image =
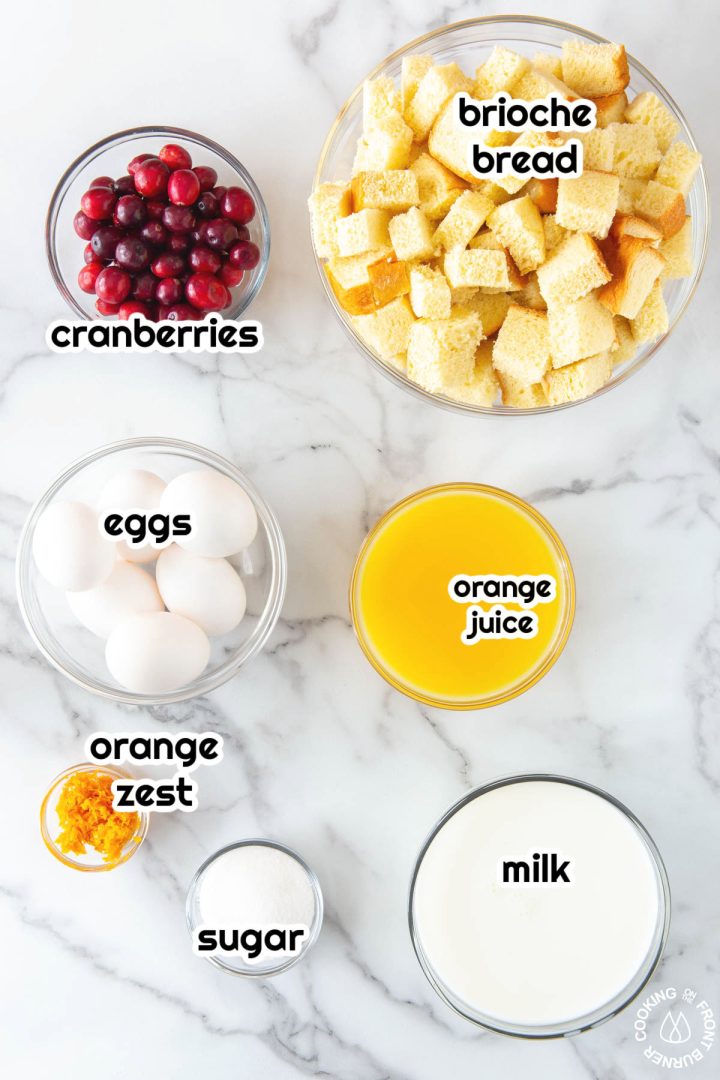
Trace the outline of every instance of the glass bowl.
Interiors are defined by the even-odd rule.
[[[606,42],[605,38],[570,24],[526,16],[492,16],[457,22],[416,39],[386,58],[367,75],[370,80],[384,75],[399,79],[403,57],[416,53],[429,54],[438,65],[455,61],[465,70],[471,72],[486,59],[495,45],[502,45],[528,55],[538,51],[559,55],[563,41],[571,36],[595,43]],[[663,291],[669,314],[669,329],[664,336],[641,347],[632,360],[616,368],[610,381],[593,395],[582,400],[587,401],[619,385],[642,368],[668,339],[695,292],[707,255],[709,239],[710,201],[705,171],[701,165],[687,200],[688,210],[694,221],[693,242],[694,274],[689,278],[665,283]],[[323,268],[323,261],[315,253],[317,266],[327,297],[348,336],[358,350],[395,384],[419,398],[453,411],[468,414],[524,415],[550,412],[582,403],[577,401],[528,409],[519,409],[498,404],[487,407],[458,401],[424,390],[404,373],[379,357],[360,337],[333,292]],[[362,131],[362,84],[354,90],[341,110],[323,145],[312,188],[324,182],[350,177],[357,141]],[[628,54],[630,72],[629,99],[644,91],[654,91],[680,124],[679,137],[698,150],[686,120],[672,97],[643,65]]]
[[[138,828],[132,838],[128,841],[120,855],[115,861],[105,861],[100,853],[89,847],[83,856],[64,852],[56,844],[56,835],[58,830],[56,809],[63,785],[68,778],[79,772],[98,772],[110,776],[114,779],[130,779],[130,775],[122,770],[112,766],[83,763],[64,770],[52,782],[42,802],[40,813],[40,824],[43,841],[50,852],[65,865],[84,872],[101,872],[111,870],[129,860],[138,850],[148,832],[150,816],[147,812],[137,811],[139,818]]]
[[[323,921],[324,903],[320,883],[314,872],[296,851],[275,841],[264,839],[247,839],[226,846],[213,853],[196,871],[189,886],[186,901],[186,923],[191,936],[202,923],[200,904],[200,888],[205,872],[216,859],[237,848],[255,846],[271,848],[291,857],[302,868],[312,889],[314,900],[314,914],[307,941],[296,955],[279,959],[278,964],[246,964],[239,961],[237,966],[222,958],[222,954],[210,954],[202,957],[224,972],[237,976],[249,978],[265,978],[274,976],[286,971],[300,961],[314,945],[320,933]]]
[[[216,169],[219,184],[242,186],[252,195],[256,206],[255,216],[247,227],[252,240],[260,249],[260,260],[254,270],[246,271],[240,284],[231,290],[233,304],[221,313],[224,318],[237,319],[258,293],[266,274],[270,248],[270,226],[267,209],[257,185],[243,164],[219,144],[199,134],[179,128],[152,125],[133,128],[110,136],[94,144],[73,161],[61,178],[52,196],[46,219],[46,252],[52,276],[60,292],[76,316],[86,319],[105,318],[96,312],[94,295],[83,292],[77,284],[78,271],[83,267],[84,241],[79,238],[73,229],[73,219],[79,208],[81,197],[96,176],[107,175],[117,178],[126,174],[126,164],[141,152],[158,152],[167,141],[179,144],[190,152],[195,165],[206,165]]]
[[[456,1013],[473,1024],[502,1034],[531,1039],[545,1039],[577,1035],[609,1020],[630,1004],[641,992],[651,978],[661,959],[668,937],[671,914],[671,899],[669,882],[662,858],[652,838],[642,824],[626,806],[607,792],[590,784],[568,777],[551,774],[538,773],[512,776],[495,780],[470,792],[449,809],[428,835],[418,855],[411,879],[408,907],[409,930],[413,947],[424,974],[439,997]],[[415,901],[415,890],[421,864],[437,835],[456,813],[475,800],[498,788],[526,782],[547,782],[570,785],[602,798],[625,817],[649,858],[656,887],[657,914],[648,949],[633,977],[613,998],[587,1015],[577,1017],[567,1022],[524,1025],[509,1023],[481,1014],[460,998],[446,985],[426,954],[418,930]]]
[[[221,456],[201,447],[173,439],[155,438],[134,438],[102,447],[73,463],[50,486],[32,508],[20,540],[16,568],[17,595],[23,619],[39,650],[56,669],[80,686],[107,699],[128,704],[153,705],[177,702],[205,694],[233,677],[265,644],[280,614],[286,586],[287,564],[284,544],[276,516],[244,474]],[[37,570],[32,551],[35,528],[44,510],[56,500],[78,499],[92,504],[111,475],[128,467],[147,469],[167,480],[198,466],[218,470],[239,484],[251,498],[258,516],[258,533],[249,548],[228,559],[241,576],[247,595],[247,612],[238,627],[228,634],[211,639],[211,656],[205,671],[191,683],[178,689],[158,694],[132,693],[113,680],[104,661],[104,641],[79,624],[71,612],[64,593],[44,580]]]
[[[355,636],[365,656],[373,667],[391,686],[422,704],[450,710],[471,710],[492,707],[513,699],[528,690],[547,674],[563,652],[572,628],[575,610],[575,580],[569,555],[561,539],[550,523],[532,506],[513,494],[501,489],[487,485],[463,482],[436,485],[411,494],[387,510],[369,532],[362,544],[355,563],[349,587],[349,605]],[[407,510],[422,506],[429,498],[458,495],[478,496],[489,499],[517,515],[541,536],[557,566],[558,585],[562,584],[562,596],[557,629],[544,652],[533,665],[520,673],[514,682],[494,692],[490,691],[481,696],[452,696],[432,692],[427,686],[423,688],[404,679],[373,642],[373,635],[363,616],[361,596],[364,572],[377,540],[387,525]],[[444,563],[438,572],[431,554],[422,566],[435,574],[443,571]],[[410,588],[409,577],[402,584],[406,590]],[[482,547],[482,536],[478,533],[478,548]],[[465,565],[462,570],[469,573],[472,568]],[[429,637],[432,631],[425,627]]]

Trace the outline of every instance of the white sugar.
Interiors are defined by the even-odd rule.
[[[217,927],[259,927],[271,925],[297,925],[312,926],[315,912],[315,895],[306,871],[297,860],[282,850],[260,844],[237,847],[216,858],[207,868],[201,879],[199,895],[200,918],[203,923]]]

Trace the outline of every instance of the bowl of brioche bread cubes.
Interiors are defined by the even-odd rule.
[[[386,376],[410,392],[447,408],[472,413],[536,413],[566,407],[617,386],[646,363],[673,329],[691,298],[704,264],[708,237],[708,192],[699,152],[678,106],[649,72],[625,52],[625,47],[568,25],[523,17],[502,17],[457,23],[410,43],[379,65],[347,101],[325,143],[309,202],[313,247],[326,294],[352,341]],[[596,126],[582,131],[467,129],[458,124],[456,95],[463,93],[480,102],[500,94],[525,105],[554,95],[566,102],[590,100],[596,107]],[[471,145],[560,148],[572,138],[583,144],[580,175],[528,178],[511,174],[483,180],[472,168]]]

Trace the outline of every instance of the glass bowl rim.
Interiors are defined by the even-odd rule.
[[[348,315],[340,306],[324,271],[324,260],[318,256],[311,230],[311,244],[316,269],[328,300],[348,339],[385,378],[408,393],[456,415],[509,416],[530,416],[553,413],[593,401],[620,385],[643,368],[667,341],[680,322],[697,290],[708,257],[711,220],[711,203],[705,165],[702,161],[694,182],[699,185],[698,196],[705,220],[701,251],[692,276],[688,293],[665,334],[656,340],[646,354],[588,397],[573,401],[521,409],[503,405],[482,406],[460,401],[426,390],[373,352],[353,329]],[[609,39],[569,22],[529,15],[491,15],[456,21],[434,29],[407,42],[381,60],[349,94],[334,120],[322,146],[312,183],[313,192],[319,186],[326,159],[345,114],[362,93],[364,82],[378,77],[391,62],[428,45],[446,34],[477,26],[511,24],[535,26],[565,31],[595,43],[607,43]],[[681,123],[692,150],[699,150],[692,130],[674,98],[651,72],[630,53],[626,53],[629,66],[645,78],[664,103],[670,106]]]
[[[668,939],[672,905],[670,885],[664,861],[649,831],[626,805],[604,789],[585,781],[564,775],[544,772],[529,772],[502,776],[472,789],[451,805],[432,828],[422,844],[414,865],[409,888],[407,913],[411,943],[421,970],[440,999],[459,1016],[478,1027],[504,1035],[523,1039],[542,1040],[574,1036],[599,1026],[619,1014],[640,995],[658,967]],[[430,846],[440,831],[455,814],[469,803],[495,789],[525,782],[544,782],[561,783],[584,790],[602,798],[622,813],[634,828],[647,850],[656,873],[659,900],[655,934],[645,963],[638,971],[643,973],[640,982],[620,1001],[616,998],[589,1014],[559,1024],[523,1025],[506,1024],[494,1018],[473,1016],[464,1010],[449,997],[424,955],[415,924],[413,912],[414,891],[421,864]]]
[[[76,459],[57,476],[34,503],[25,522],[18,546],[15,575],[18,604],[25,625],[38,650],[54,668],[77,685],[104,699],[124,704],[150,706],[176,703],[198,697],[215,690],[237,674],[244,665],[261,651],[277,623],[284,600],[287,581],[287,554],[281,530],[274,512],[248,477],[230,461],[211,450],[188,441],[162,437],[134,437],[107,444]],[[66,483],[78,475],[84,468],[117,452],[144,449],[177,451],[191,459],[209,466],[214,466],[237,482],[251,498],[265,531],[269,552],[271,577],[267,596],[255,630],[240,649],[211,673],[204,673],[195,681],[201,688],[186,687],[160,694],[142,694],[110,689],[107,684],[82,678],[71,672],[45,643],[36,630],[30,613],[26,595],[26,579],[32,560],[32,539],[38,518]]]
[[[366,658],[378,674],[393,688],[421,704],[453,711],[469,711],[490,708],[514,699],[529,690],[547,674],[560,657],[567,643],[574,621],[576,602],[576,590],[574,572],[567,548],[552,524],[533,506],[517,495],[496,486],[470,481],[455,481],[431,485],[411,493],[389,507],[379,518],[362,541],[354,564],[349,587],[349,605],[354,634]],[[528,516],[548,540],[564,572],[565,600],[562,620],[553,646],[544,658],[520,683],[488,698],[469,701],[447,701],[410,688],[380,664],[359,628],[357,589],[363,560],[369,548],[388,520],[404,508],[435,494],[467,490],[479,494],[489,495],[513,506]]]
[[[73,855],[62,852],[50,835],[47,820],[50,799],[60,784],[78,772],[99,772],[111,776],[115,779],[133,779],[130,773],[117,766],[102,763],[82,762],[64,770],[55,776],[49,785],[42,801],[40,809],[40,829],[43,842],[52,855],[65,865],[78,871],[92,873],[109,871],[125,863],[136,854],[147,836],[150,822],[150,814],[143,810],[137,810],[139,825],[132,839],[139,838],[119,859],[111,862],[103,862],[97,865],[86,865]]]
[[[241,978],[260,979],[273,977],[288,970],[305,957],[316,942],[322,928],[324,913],[324,900],[321,886],[317,874],[301,856],[293,848],[272,839],[255,837],[227,844],[207,857],[194,873],[187,890],[185,908],[187,931],[192,935],[196,925],[193,915],[193,904],[204,872],[218,858],[231,851],[241,847],[258,846],[266,847],[282,852],[296,861],[304,871],[312,889],[315,903],[313,922],[307,942],[300,952],[282,961],[275,967],[258,971],[237,969],[224,962],[218,955],[209,955],[202,958],[224,972]]]
[[[56,239],[60,208],[72,184],[89,163],[110,148],[131,142],[134,138],[155,135],[160,137],[173,136],[198,144],[214,153],[236,172],[253,197],[261,224],[262,242],[257,277],[250,290],[224,313],[225,318],[236,319],[246,310],[258,294],[267,274],[270,253],[271,231],[268,210],[258,186],[248,169],[229,151],[216,141],[191,130],[173,126],[155,125],[141,125],[116,132],[97,141],[73,159],[64,171],[53,190],[45,220],[45,249],[50,273],[58,290],[73,313],[86,321],[97,321],[83,310],[69,289],[59,264]]]

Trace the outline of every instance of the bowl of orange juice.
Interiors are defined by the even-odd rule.
[[[389,509],[368,534],[357,557],[350,587],[350,605],[355,634],[369,662],[392,686],[423,704],[458,710],[489,707],[517,697],[543,677],[560,656],[571,630],[575,605],[574,575],[566,548],[548,521],[526,502],[501,489],[474,483],[453,483],[428,488],[411,495]]]

